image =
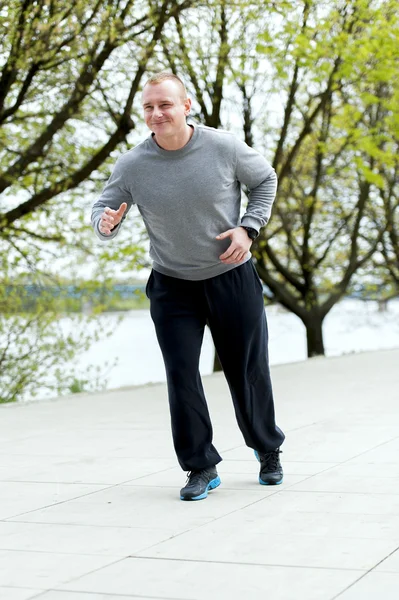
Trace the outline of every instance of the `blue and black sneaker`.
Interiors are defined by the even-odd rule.
[[[278,447],[276,450],[265,453],[254,451],[257,459],[260,463],[259,482],[262,485],[278,485],[282,483],[283,479],[283,469],[280,461],[279,454],[282,453]]]
[[[198,500],[205,499],[207,496],[209,491],[219,486],[221,482],[217,472],[216,467],[210,467],[208,468],[196,471],[192,471],[188,473],[188,477],[186,485],[180,490],[180,500]]]

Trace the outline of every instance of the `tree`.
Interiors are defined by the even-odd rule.
[[[181,58],[168,61],[174,68],[183,72],[190,83],[200,108],[199,115],[205,122],[211,113],[208,107],[215,85],[207,79],[207,73],[215,73],[215,57],[222,56],[211,43],[218,30],[223,41],[224,89],[233,81],[242,98],[241,116],[246,143],[257,145],[257,125],[262,119],[265,123],[264,144],[279,178],[279,190],[272,220],[253,248],[259,274],[271,290],[276,300],[301,319],[306,328],[308,356],[324,354],[322,326],[325,317],[346,292],[354,275],[364,269],[385,240],[385,249],[389,242],[391,271],[394,245],[386,233],[387,218],[382,218],[381,178],[377,175],[384,161],[390,163],[394,152],[392,144],[383,151],[379,149],[383,124],[398,108],[392,100],[392,82],[398,78],[397,16],[394,2],[387,0],[372,6],[367,0],[336,1],[327,5],[310,0],[269,3],[267,19],[262,6],[223,4],[226,20],[215,20],[212,28],[206,16],[200,21],[209,33],[205,42],[183,32],[182,26],[178,27],[179,44],[175,52]],[[261,80],[264,99],[262,115],[254,116],[254,98],[258,88]],[[387,100],[392,103],[388,112],[377,109],[381,84],[387,87]],[[218,127],[231,90],[231,86],[218,108]],[[257,49],[253,47],[257,28],[264,27]],[[277,100],[283,97],[281,116],[275,116]],[[392,138],[392,130],[384,126],[384,135]],[[267,111],[271,103],[275,111]]]
[[[196,115],[199,121],[210,127],[219,128],[221,124],[221,108],[224,97],[223,91],[227,74],[228,55],[231,49],[231,42],[229,38],[229,22],[235,13],[230,9],[228,0],[220,0],[186,11],[181,15],[175,15],[166,26],[161,38],[162,48],[166,63],[173,73],[183,75],[187,86],[193,95],[198,105],[198,111]],[[205,29],[209,36],[204,38]]]
[[[398,77],[397,20],[393,2],[386,1],[373,6],[362,0],[343,3],[335,2],[327,6],[305,0],[299,13],[298,3],[287,3],[285,18],[275,26],[277,31],[264,33],[260,48],[273,68],[274,89],[286,92],[281,124],[275,131],[276,146],[272,163],[279,177],[279,190],[272,221],[255,245],[258,272],[280,303],[299,317],[306,327],[308,356],[324,354],[322,323],[329,311],[344,295],[354,274],[371,259],[384,238],[386,225],[381,219],[381,179],[377,173],[383,161],[392,158],[392,149],[380,150],[382,121],[385,117],[378,109],[378,89]],[[388,135],[388,128],[384,128],[384,135]]]
[[[107,379],[103,376],[117,363],[108,361],[100,367],[89,366],[85,371],[80,368],[75,359],[78,354],[88,349],[92,343],[100,338],[99,332],[95,329],[89,334],[87,330],[91,320],[77,314],[71,316],[69,331],[63,329],[63,324],[55,314],[55,302],[53,297],[42,292],[39,303],[23,292],[24,288],[22,284],[16,286],[16,279],[8,277],[8,267],[4,255],[0,256],[4,283],[0,287],[0,404],[27,398],[31,399],[48,392],[55,396],[82,391],[97,391],[105,388]],[[101,335],[110,335],[112,331],[109,325]]]
[[[135,126],[132,116],[133,103],[149,59],[167,21],[192,3],[188,0],[180,4],[174,2],[142,3],[139,9],[129,0],[122,6],[119,0],[85,2],[74,0],[66,5],[61,1],[26,0],[22,3],[12,2],[2,10],[2,27],[5,32],[3,64],[0,82],[0,138],[4,145],[0,155],[0,193],[23,191],[28,198],[1,214],[1,231],[12,226],[22,217],[31,213],[59,194],[75,188],[90,177],[102,164]],[[128,85],[122,86],[121,81],[126,79],[123,71],[116,74],[111,61],[121,60],[127,55],[124,51],[130,55]],[[120,95],[115,94],[115,84],[121,86]]]
[[[384,181],[385,185],[381,194],[384,204],[384,209],[386,221],[386,227],[382,241],[382,254],[384,258],[384,263],[389,275],[386,285],[390,297],[396,297],[399,293],[399,194],[398,190],[399,172],[399,166],[397,161],[393,167],[391,174],[384,173],[386,177]],[[390,291],[390,284],[394,284]],[[399,151],[398,145],[396,152]]]
[[[42,302],[47,312],[39,310],[34,319],[16,314],[20,302],[18,298],[5,292],[9,284],[21,281],[42,284],[50,279],[57,284],[57,270],[85,261],[90,253],[96,255],[98,268],[92,283],[101,285],[112,277],[115,261],[119,261],[121,269],[136,263],[143,255],[143,249],[127,240],[112,249],[93,248],[92,232],[84,213],[86,206],[84,196],[98,191],[103,186],[107,161],[113,162],[112,151],[127,143],[127,137],[135,127],[136,110],[134,103],[144,73],[167,21],[193,4],[193,0],[172,1],[94,0],[73,0],[66,4],[58,0],[13,0],[0,8],[0,28],[2,35],[0,86],[0,243],[1,272],[0,362],[9,372],[0,379],[0,399],[14,400],[45,371],[38,370],[38,364],[57,357],[60,363],[74,349],[83,348],[88,340],[83,336],[81,345],[73,345],[71,338],[65,339],[55,326],[58,316],[56,306],[48,299]],[[45,353],[29,351],[28,338],[22,336],[38,331],[38,339],[47,339]],[[11,389],[10,382],[18,370],[20,385]],[[68,385],[60,371],[58,384]],[[17,361],[20,354],[25,361]]]
[[[399,112],[397,108],[399,100],[399,93],[397,87],[393,89],[389,86],[380,86],[378,97],[380,110],[384,115],[383,123],[384,129],[380,142],[379,149],[383,156],[384,160],[380,160],[378,165],[380,197],[382,201],[386,227],[382,241],[382,247],[381,252],[388,277],[383,278],[385,285],[385,299],[399,295],[399,133]]]

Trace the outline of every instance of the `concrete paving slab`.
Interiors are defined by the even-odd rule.
[[[390,555],[375,568],[376,572],[392,572],[399,573],[399,546],[397,550]]]
[[[15,587],[23,585],[30,588],[37,588],[45,590],[84,575],[113,563],[116,559],[112,557],[77,554],[70,554],[39,552],[33,551],[27,552],[16,550],[0,550],[0,586],[7,587]]]
[[[358,464],[368,464],[379,465],[383,464],[390,465],[399,465],[399,439],[397,438],[394,440],[380,445],[352,459],[351,463]],[[390,419],[390,415],[386,415],[386,419]],[[399,397],[396,402],[399,403]],[[399,423],[397,428],[399,432]],[[397,395],[399,396],[399,390]]]
[[[22,588],[14,587],[8,587],[2,586],[4,587],[0,587],[0,600],[30,600],[35,597],[37,597],[37,595],[41,591],[37,589]]]
[[[161,529],[152,529],[148,527],[101,527],[85,525],[78,525],[16,522],[12,521],[2,521],[0,525],[0,549],[72,554],[87,554],[119,557],[124,557],[171,538],[174,534],[173,530]]]
[[[282,489],[274,501],[275,496],[271,496],[269,509],[283,517],[288,509],[300,512],[315,513],[355,514],[376,515],[382,515],[386,517],[393,515],[399,515],[399,495],[379,493],[319,492],[295,491],[295,487],[283,490]]]
[[[372,464],[355,464],[350,461],[334,467],[320,474],[316,474],[312,477],[306,479],[291,486],[294,491],[348,492],[361,493],[366,493],[399,494],[399,465],[391,465],[383,464],[377,467]]]
[[[342,415],[339,419],[331,419],[291,432],[284,444],[286,453],[300,461],[315,460],[333,462],[343,462],[373,449],[377,446],[389,442],[398,435],[399,430],[397,426],[382,427],[375,430],[374,426],[358,426],[354,424],[342,427]]]
[[[158,473],[175,466],[176,458],[164,459],[157,459],[149,458],[138,461],[130,457],[89,456],[85,455],[65,457],[51,455],[38,458],[36,455],[17,455],[4,453],[1,458],[0,469],[0,481],[52,482],[67,483],[81,483],[101,485],[110,485]]]
[[[100,490],[104,489],[104,485],[80,484],[68,484],[56,482],[35,483],[24,481],[18,482],[0,482],[0,519],[5,519],[35,510],[60,503]]]
[[[28,600],[130,600],[128,599],[137,600],[149,600],[149,596],[125,595],[121,595],[96,593],[92,593],[52,590]],[[151,596],[151,600],[175,600],[168,598]]]
[[[323,525],[323,519],[317,533],[312,519],[313,513],[294,512],[286,507],[278,509],[281,493],[277,493],[234,514],[223,517],[164,542],[146,551],[137,552],[139,556],[152,556],[164,558],[251,563],[259,564],[334,568],[369,569],[397,548],[397,536],[379,535],[378,526],[385,520],[375,518],[367,532],[362,521],[350,525],[349,532],[340,537],[336,528]],[[330,515],[326,512],[322,515],[325,523],[330,523]],[[373,543],[369,543],[372,536],[370,530],[374,532]],[[332,524],[340,521],[337,514]],[[214,542],[209,545],[210,538]]]
[[[325,538],[326,542],[336,543],[333,538],[340,538],[337,544],[345,546],[345,538],[363,539],[365,545],[372,545],[372,539],[385,540],[390,540],[395,548],[395,543],[398,538],[399,522],[399,515],[389,515],[389,518],[381,514],[372,515],[324,512],[307,512],[292,510],[285,508],[278,510],[275,505],[269,510],[270,501],[257,504],[227,515],[197,529],[199,535],[212,534],[217,543],[218,537],[235,536],[238,530],[244,542],[247,536],[259,535],[265,538],[274,535],[288,536],[290,542],[295,546],[297,535]],[[171,541],[170,547],[181,538],[188,538],[187,533]],[[262,562],[264,556],[254,559],[255,563]],[[160,549],[165,545],[159,545],[156,550]]]
[[[169,431],[145,430],[137,430],[132,431],[116,429],[105,429],[103,430],[84,430],[48,432],[44,435],[36,435],[20,441],[13,450],[12,454],[30,454],[39,457],[51,454],[58,456],[76,457],[85,456],[96,456],[99,451],[101,456],[128,457],[137,455],[141,457],[143,444],[150,445],[153,450],[153,455],[174,458],[173,448],[171,451],[171,437]]]
[[[326,537],[302,534],[292,535],[288,533],[281,535],[269,532],[261,533],[256,531],[228,530],[218,527],[216,524],[202,527],[162,543],[151,549],[138,552],[138,556],[174,559],[205,560],[213,562],[239,562],[243,564],[256,564],[270,566],[291,566],[323,568],[369,570],[396,548],[397,540],[391,540],[374,538],[372,543],[365,543],[364,538],[339,538],[335,536]],[[215,540],[210,546],[209,539]]]
[[[61,399],[0,407],[0,600],[85,600],[137,598],[193,600],[204,597],[204,587],[192,582],[206,582],[206,596],[214,599],[283,600],[363,600],[376,597],[390,600],[399,574],[399,487],[399,350],[284,365],[272,368],[277,420],[288,436],[282,448],[285,479],[282,486],[268,487],[257,484],[258,465],[251,450],[246,448],[236,424],[228,388],[222,373],[203,378],[214,426],[214,441],[225,460],[218,467],[223,484],[203,502],[182,503],[178,494],[187,477],[177,465],[171,439],[166,386],[162,384],[93,394],[80,394]]]
[[[360,577],[359,571],[341,570],[284,568],[280,567],[267,567],[258,565],[226,564],[214,562],[160,560],[152,559],[128,558],[98,572],[81,578],[72,583],[61,586],[62,589],[111,593],[144,595],[148,597],[157,596],[182,600],[201,600],[205,597],[212,600],[230,600],[234,598],[260,599],[265,597],[282,600],[325,600]]]
[[[337,599],[342,600],[397,600],[399,593],[399,574],[393,573],[381,573],[373,572],[368,574],[343,593],[336,597]]]
[[[195,503],[180,503],[178,490],[171,488],[147,488],[121,485],[105,490],[103,494],[92,495],[91,499],[87,501],[82,498],[35,511],[12,519],[16,521],[65,524],[88,525],[103,527],[111,526],[118,527],[140,527],[151,526],[151,528],[173,530],[174,533],[180,533],[190,528],[202,525],[225,514],[242,508],[263,499],[270,491],[259,487],[259,491],[218,490],[214,490],[208,497],[207,502]]]

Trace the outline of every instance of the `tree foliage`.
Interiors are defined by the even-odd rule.
[[[386,221],[381,210],[384,203],[382,191],[386,182],[384,170],[392,171],[397,160],[392,126],[398,115],[392,83],[399,76],[398,21],[393,2],[370,3],[362,0],[335,2],[326,5],[314,2],[293,3],[290,10],[275,32],[264,34],[259,47],[273,68],[273,82],[277,89],[284,89],[285,95],[282,123],[276,130],[276,145],[273,162],[279,177],[279,191],[273,220],[256,246],[258,272],[281,303],[298,316],[307,327],[308,355],[323,354],[322,321],[335,304],[344,295],[354,274],[368,262],[380,246],[386,231]]]
[[[199,116],[206,124],[210,115],[218,65],[224,64],[223,86],[219,85],[217,120],[213,126],[224,126],[224,116],[232,106],[231,97],[241,93],[242,104],[239,110],[246,142],[267,153],[279,177],[279,189],[272,219],[253,248],[259,274],[281,304],[298,316],[306,326],[308,355],[324,354],[322,327],[324,318],[345,293],[356,273],[364,272],[378,252],[393,278],[397,272],[397,170],[398,92],[394,84],[399,74],[398,18],[396,3],[390,0],[373,3],[363,0],[325,2],[284,0],[260,5],[219,2],[212,12],[207,9],[197,28],[209,31],[205,38],[194,34],[189,10],[176,26],[177,42],[171,66],[185,76],[200,108]],[[201,87],[197,73],[201,73],[206,91]]]
[[[2,373],[0,399],[14,400],[45,375],[38,365],[59,364],[86,347],[89,339],[84,329],[75,342],[56,326],[60,316],[51,300],[43,301],[43,309],[33,316],[17,316],[18,298],[5,292],[7,284],[23,281],[43,285],[50,282],[56,284],[64,269],[76,274],[91,254],[98,267],[92,277],[92,285],[102,285],[114,276],[116,263],[119,270],[130,268],[142,260],[144,252],[139,239],[134,243],[125,236],[117,247],[107,248],[94,244],[88,214],[93,195],[100,191],[108,177],[110,164],[114,162],[113,151],[127,146],[127,135],[136,127],[137,112],[134,103],[144,74],[166,22],[192,4],[192,0],[173,2],[169,0],[73,0],[67,3],[56,0],[13,0],[0,6],[0,30],[2,41],[0,56],[0,257],[3,268],[0,274],[1,289],[0,350]],[[65,371],[61,368],[57,382],[66,387]],[[31,347],[28,339],[36,337],[36,343]]]
[[[3,60],[0,84],[0,138],[2,145],[0,156],[0,193],[7,192],[6,197],[14,197],[20,191],[25,199],[15,207],[2,211],[0,222],[2,230],[43,205],[50,199],[77,186],[89,178],[102,164],[135,126],[132,116],[133,103],[149,59],[168,19],[178,14],[183,7],[191,3],[187,0],[182,4],[166,1],[157,3],[97,0],[90,2],[75,0],[67,4],[56,0],[25,0],[21,3],[14,1],[2,9],[0,22],[3,30]],[[121,68],[122,61],[129,66]]]
[[[140,118],[137,99],[144,73],[166,66],[184,77],[195,102],[196,117],[207,126],[222,127],[241,124],[245,140],[265,153],[277,172],[280,183],[272,219],[253,248],[259,274],[281,304],[297,315],[306,327],[309,356],[324,352],[322,326],[324,318],[355,280],[365,287],[377,280],[380,293],[391,296],[399,287],[398,106],[399,46],[397,2],[390,0],[333,0],[329,2],[286,0],[271,2],[168,0],[73,0],[66,4],[58,0],[12,0],[0,6],[0,31],[3,43],[0,55],[0,262],[1,270],[0,367],[0,388],[2,401],[15,399],[52,367],[69,359],[87,344],[84,326],[79,337],[66,337],[57,326],[59,315],[50,298],[36,315],[21,315],[21,300],[5,291],[7,285],[14,282],[56,283],[63,268],[78,275],[90,255],[98,265],[91,282],[93,288],[113,280],[116,271],[129,270],[143,264],[145,253],[140,230],[123,232],[114,246],[95,241],[87,218],[93,197],[103,186],[116,155],[130,144]],[[50,384],[54,390],[79,389],[80,383],[61,369]]]

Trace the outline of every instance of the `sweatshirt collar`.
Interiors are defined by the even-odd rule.
[[[193,134],[190,139],[183,147],[176,150],[167,150],[160,147],[157,143],[154,138],[154,132],[149,136],[149,140],[151,145],[151,148],[156,150],[160,155],[166,156],[170,158],[179,157],[185,154],[190,151],[194,144],[198,136],[198,126],[192,122],[187,123],[194,129]]]

